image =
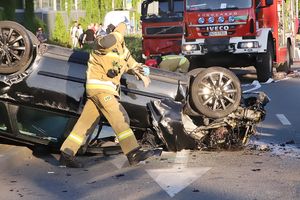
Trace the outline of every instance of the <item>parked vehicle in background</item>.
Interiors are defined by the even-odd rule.
[[[255,66],[259,81],[266,81],[272,77],[273,66],[279,71],[289,72],[294,57],[295,39],[297,31],[298,5],[298,0],[227,0],[221,1],[199,0],[185,0],[185,9],[184,13],[185,33],[182,44],[183,54],[192,57],[200,58],[203,65],[208,66],[217,65],[227,67],[242,67],[251,65]]]
[[[233,67],[240,67],[255,66],[257,73],[258,81],[266,81],[272,77],[273,67],[280,71],[289,72],[295,56],[296,35],[298,30],[298,0],[226,0],[222,1],[200,0],[145,0],[142,5],[143,48],[144,54],[152,56],[170,54],[177,54],[181,53],[187,56],[190,60],[192,65],[191,69],[195,68],[212,66]]]
[[[104,18],[103,26],[103,30],[106,30],[110,24],[113,24],[115,26],[119,24],[121,22],[125,22],[127,26],[127,30],[129,34],[130,33],[132,29],[132,26],[134,26],[134,24],[131,24],[130,17],[130,11],[126,10],[115,10],[117,11],[113,11],[107,12]]]
[[[142,12],[141,19],[142,29],[143,45],[143,54],[148,57],[150,56],[152,57],[170,54],[179,54],[181,51],[181,44],[183,33],[183,22],[184,0],[146,0],[142,2],[141,11]]]

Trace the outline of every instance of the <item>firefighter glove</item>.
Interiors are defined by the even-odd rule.
[[[139,78],[143,81],[144,87],[148,87],[151,81],[149,77],[150,76],[142,76]]]
[[[142,67],[142,68],[144,76],[149,76],[150,75],[150,71],[149,67],[145,66],[144,64]]]

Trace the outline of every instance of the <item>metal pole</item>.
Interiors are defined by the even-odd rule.
[[[78,1],[76,0],[74,1],[75,7],[76,12],[78,9]]]
[[[57,0],[53,0],[53,10],[56,11],[57,9]]]

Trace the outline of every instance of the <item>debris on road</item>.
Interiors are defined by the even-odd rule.
[[[283,156],[288,156],[298,158],[300,158],[300,149],[294,145],[296,141],[292,140],[288,141],[284,143],[279,144],[269,143],[269,144],[259,141],[255,140],[251,140],[247,148],[251,150],[256,150],[266,152],[271,152],[272,155]]]

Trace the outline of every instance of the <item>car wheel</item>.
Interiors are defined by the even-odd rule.
[[[272,42],[270,39],[267,44],[267,52],[262,54],[260,59],[261,60],[257,62],[255,68],[256,66],[257,77],[258,81],[262,82],[266,82],[269,78],[272,78],[273,72],[273,47]]]
[[[206,69],[204,68],[196,68],[186,73],[187,75],[191,77],[192,75],[192,77],[196,77],[198,74],[204,70]]]
[[[12,74],[18,72],[23,72],[27,68],[30,63],[32,59],[32,52],[33,48],[32,43],[26,29],[18,23],[10,21],[0,21],[0,54],[1,58],[0,63],[0,74]]]
[[[199,113],[211,118],[221,118],[226,116],[231,113],[238,108],[241,98],[241,88],[240,81],[234,73],[227,69],[220,67],[211,67],[204,70],[198,74],[194,81],[192,85],[191,92],[192,103]]]
[[[32,43],[32,45],[38,46],[40,43],[40,42],[36,36],[35,34],[28,30],[27,29],[27,34],[28,34]]]

